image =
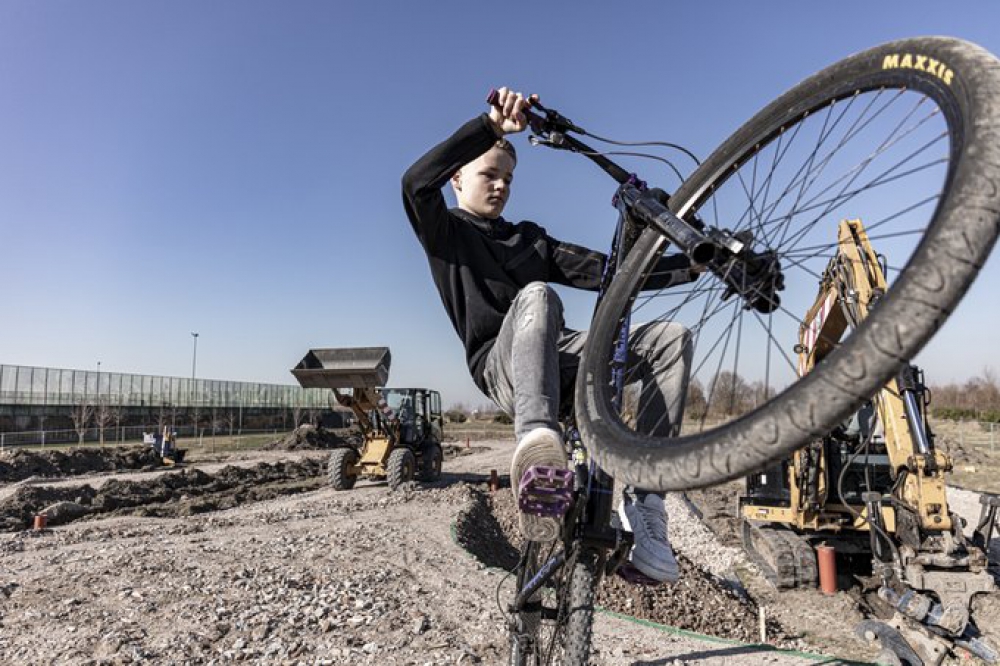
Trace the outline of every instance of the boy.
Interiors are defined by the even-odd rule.
[[[527,123],[523,112],[529,103],[522,94],[502,87],[490,111],[466,123],[457,132],[417,161],[403,176],[404,207],[411,224],[428,257],[432,275],[448,315],[465,347],[468,366],[476,384],[514,419],[517,445],[511,464],[511,483],[516,498],[523,473],[532,466],[566,467],[567,460],[559,429],[560,400],[570,401],[586,334],[563,327],[562,304],[548,282],[594,291],[598,288],[606,259],[603,254],[551,238],[544,229],[529,221],[512,224],[500,216],[508,199],[517,154],[503,136],[524,131]],[[639,362],[628,383],[644,380],[638,399],[638,423],[648,432],[673,433],[680,423],[691,356],[690,337],[686,329],[670,322],[635,327],[630,336],[630,352]],[[662,496],[627,488],[619,511],[624,525],[636,535],[630,560],[640,572],[657,581],[675,581],[679,569],[667,537],[666,516]],[[686,283],[697,277],[685,256],[664,257],[645,287],[660,288]],[[520,528],[526,539],[552,542],[560,533],[557,519],[520,514]],[[458,207],[448,210],[441,189],[449,180],[457,198]]]

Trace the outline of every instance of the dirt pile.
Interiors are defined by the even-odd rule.
[[[44,451],[9,449],[0,454],[0,482],[14,482],[33,477],[61,477],[113,471],[151,469],[161,466],[162,462],[150,446],[134,446],[132,447],[80,448],[63,451]]]
[[[88,485],[68,486],[24,485],[0,502],[0,531],[17,531],[25,529],[36,514],[46,513],[52,526],[95,515],[140,515],[162,517],[175,517],[231,508],[242,504],[315,489],[322,485],[325,466],[321,460],[303,459],[298,461],[259,464],[252,467],[226,466],[213,475],[194,468],[158,475],[150,479],[130,480],[112,479],[97,488]]]
[[[360,445],[361,440],[360,435],[355,429],[345,429],[331,430],[306,424],[300,426],[283,438],[267,444],[262,448],[270,450],[334,449],[343,447]]]
[[[681,579],[677,584],[654,587],[632,586],[616,576],[603,579],[598,592],[598,605],[609,610],[682,629],[733,640],[755,642],[759,637],[758,611],[755,603],[732,589],[728,583],[701,569],[684,557],[680,555]],[[475,501],[456,523],[457,539],[485,565],[510,570],[516,565],[521,538],[516,526],[517,517],[511,492],[499,492],[492,494],[477,493]],[[775,644],[789,643],[791,639],[776,622],[768,620],[768,639]]]

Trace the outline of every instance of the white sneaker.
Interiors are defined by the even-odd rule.
[[[667,535],[667,516],[663,499],[659,495],[652,493],[632,493],[625,491],[618,512],[624,528],[634,534],[634,544],[629,557],[630,562],[643,574],[659,582],[676,582],[679,577],[679,567]]]
[[[561,434],[549,428],[535,428],[522,437],[515,450],[511,465],[511,485],[517,506],[520,482],[525,472],[531,467],[540,466],[566,468],[567,460]],[[530,541],[545,542],[552,542],[559,536],[561,529],[561,519],[525,514],[519,511],[519,525],[522,535]]]

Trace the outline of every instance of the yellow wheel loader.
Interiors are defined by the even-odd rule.
[[[359,447],[350,446],[334,450],[328,460],[328,476],[330,484],[337,490],[351,489],[359,478],[387,481],[391,490],[413,480],[434,481],[440,477],[443,459],[443,421],[440,396],[437,391],[421,388],[382,388],[388,378],[391,357],[388,347],[369,348],[313,349],[291,371],[302,387],[309,388],[330,388],[337,403],[352,410],[362,433],[362,441]]]
[[[963,530],[964,521],[948,509],[944,474],[951,469],[951,459],[936,448],[927,420],[928,394],[918,368],[907,365],[842,426],[779,463],[746,478],[746,491],[737,501],[745,548],[776,588],[815,587],[819,575],[815,546],[824,544],[835,548],[838,566],[869,575],[888,619],[866,621],[857,628],[862,638],[881,641],[884,652],[904,664],[938,664],[957,645],[988,661],[995,661],[998,653],[981,639],[969,616],[972,597],[996,590],[987,555],[997,511],[998,497],[982,496],[982,515],[970,539]],[[836,250],[820,280],[818,297],[801,324],[797,351],[799,375],[807,374],[833,350],[847,329],[861,326],[886,289],[886,267],[872,248],[861,220],[845,220],[839,226]]]

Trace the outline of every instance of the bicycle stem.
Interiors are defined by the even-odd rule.
[[[715,257],[716,244],[700,230],[674,214],[649,191],[644,191],[632,184],[626,183],[619,188],[618,195],[627,208],[642,222],[653,226],[674,244],[696,264],[708,264]]]

